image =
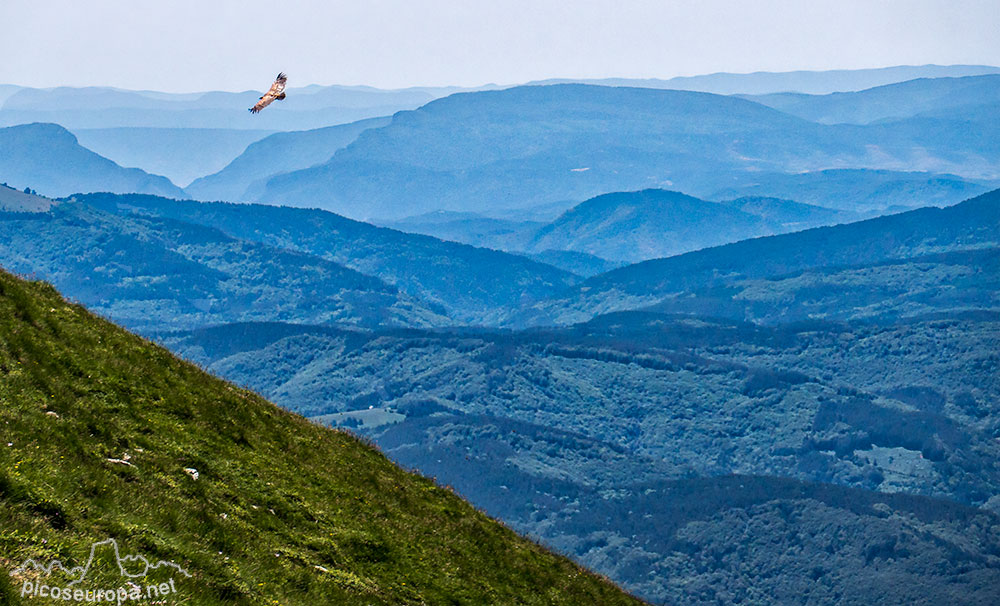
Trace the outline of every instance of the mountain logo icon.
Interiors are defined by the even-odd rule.
[[[67,568],[60,560],[53,560],[47,564],[42,564],[32,559],[27,559],[17,568],[10,572],[11,576],[20,575],[32,570],[47,577],[56,572],[61,572],[71,579],[65,586],[69,587],[79,583],[85,579],[95,560],[95,555],[101,547],[110,547],[113,551],[115,562],[122,576],[129,580],[143,578],[152,571],[164,568],[169,568],[186,577],[191,578],[191,574],[177,564],[171,561],[162,560],[152,563],[142,555],[121,555],[118,543],[114,538],[92,543],[87,562],[82,566]]]

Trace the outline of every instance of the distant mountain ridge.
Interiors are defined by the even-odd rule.
[[[759,173],[746,175],[739,183],[713,192],[709,199],[731,199],[739,197],[775,197],[837,210],[858,213],[881,213],[920,206],[947,206],[989,191],[991,187],[983,183],[953,175],[923,172],[865,169],[830,169],[790,174],[784,173]]]
[[[587,199],[607,192],[665,188],[716,199],[715,193],[752,182],[758,175],[818,172],[834,167],[955,174],[966,180],[1000,180],[1000,152],[990,143],[1000,127],[986,112],[906,119],[869,125],[822,125],[737,98],[693,92],[564,84],[458,94],[394,116],[390,125],[365,132],[326,163],[269,178],[257,202],[320,207],[358,219],[389,221],[438,210],[484,212]],[[801,200],[786,193],[759,191],[733,195],[762,195]]]
[[[793,93],[781,93],[744,97],[754,101],[809,120],[827,124],[844,123],[865,124],[917,116],[929,112],[945,112],[970,106],[996,104],[1000,99],[1000,72],[988,75],[941,78],[923,78],[885,85],[855,92],[840,92],[823,95],[809,95]]]
[[[920,78],[964,77],[1000,73],[1000,67],[972,65],[925,65],[921,66],[897,66],[871,69],[736,73],[720,73],[662,79],[613,78],[576,80],[568,79],[552,79],[533,82],[528,84],[551,84],[572,82],[610,86],[626,86],[698,91],[719,94],[771,94],[789,92],[812,94],[824,94],[857,91]]]
[[[571,323],[585,321],[599,314],[666,304],[677,292],[696,289],[733,289],[739,281],[795,275],[813,269],[874,263],[956,251],[995,248],[1000,247],[1000,189],[947,208],[925,208],[844,225],[816,228],[794,233],[743,241],[663,259],[642,262],[593,277],[556,299],[535,304],[520,320],[532,323]]]
[[[706,172],[692,156],[692,139],[714,151],[718,136],[751,135],[756,139],[795,139],[815,127],[810,123],[743,100],[692,92],[600,87],[569,84],[459,94],[434,101],[414,111],[397,114],[389,125],[365,133],[323,165],[270,178],[260,202],[319,206],[358,218],[398,218],[435,210],[479,210],[538,205],[565,200],[584,199],[609,191],[637,189],[636,185],[655,186],[671,178],[680,181]],[[722,164],[745,162],[724,157]]]
[[[229,92],[216,91],[183,94],[126,90],[104,87],[60,87],[48,89],[18,88],[0,106],[0,125],[4,126],[35,122],[55,122],[71,129],[97,129],[122,127],[278,130],[301,130],[318,128],[391,114],[399,110],[415,108],[429,101],[462,89],[450,87],[383,90],[366,87],[332,86],[290,87],[287,101],[258,116],[250,116],[246,111],[262,92],[255,91]]]
[[[205,129],[119,127],[103,129],[74,129],[74,133],[83,146],[122,165],[140,167],[147,171],[165,176],[180,187],[185,187],[193,181],[211,171],[219,170],[253,143],[271,134],[270,130],[226,129]]]
[[[306,168],[329,160],[335,152],[353,142],[363,131],[388,124],[390,117],[371,119],[313,130],[276,133],[261,139],[250,145],[239,155],[219,171],[199,178],[186,187],[185,191],[195,199],[209,201],[253,201],[263,188],[263,183],[276,174]]]
[[[563,250],[583,252],[614,261],[632,263],[653,258],[666,257],[706,247],[789,230],[782,223],[739,208],[739,203],[723,204],[702,200],[676,192],[661,190],[644,190],[639,192],[605,194],[582,203],[537,231],[528,248],[534,250]],[[808,213],[812,208],[787,201],[780,211],[790,212],[790,207],[801,207],[798,211]],[[831,212],[812,207],[829,220]],[[806,224],[815,219],[806,218]],[[755,210],[746,203],[745,208]]]
[[[95,311],[138,331],[185,329],[211,324],[269,318],[317,324],[428,326],[450,323],[439,309],[432,309],[381,280],[318,257],[230,237],[216,229],[155,217],[121,217],[97,209],[83,197],[56,205],[47,212],[0,214],[0,263],[9,270],[46,279]]]
[[[55,124],[30,124],[0,129],[0,179],[17,188],[30,187],[48,197],[60,197],[81,192],[107,191],[119,193],[138,192],[177,198],[186,197],[183,191],[164,177],[150,174],[136,168],[125,168],[79,145],[77,138],[65,128]]]

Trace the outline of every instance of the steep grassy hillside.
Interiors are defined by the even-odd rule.
[[[113,538],[128,552],[177,563],[191,574],[177,577],[176,589],[183,602],[201,604],[388,604],[639,604],[612,585],[522,539],[427,480],[403,472],[370,447],[346,434],[321,428],[219,380],[67,302],[45,284],[24,282],[0,272],[0,442],[0,563],[6,572],[28,558],[43,562],[58,559],[68,566],[83,565],[91,544]],[[12,578],[0,574],[0,592],[6,605],[34,603],[20,596],[24,581],[44,582],[39,572],[30,568]],[[124,583],[117,570],[96,566],[81,586],[114,587]]]
[[[106,191],[123,193],[134,192],[154,194],[178,198],[185,197],[183,192],[165,177],[150,174],[137,168],[126,168],[81,146],[74,135],[59,125],[37,123],[0,129],[0,180],[6,181],[10,186],[22,189],[29,186],[43,195],[53,197],[64,196],[80,192]]]

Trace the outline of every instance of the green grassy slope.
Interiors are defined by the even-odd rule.
[[[64,301],[49,285],[22,281],[0,271],[0,557],[0,568],[11,570],[27,558],[81,565],[92,542],[113,538],[132,552],[181,564],[193,577],[177,579],[178,604],[638,604],[611,584],[521,538],[430,481],[401,471],[376,451],[347,434],[320,428],[176,359],[165,351]],[[38,581],[36,572],[13,578],[0,574],[0,603],[23,604],[18,590],[25,579]],[[119,574],[99,572],[94,581],[113,583]],[[197,481],[186,475],[184,468],[198,469]],[[129,466],[108,459],[129,459]]]

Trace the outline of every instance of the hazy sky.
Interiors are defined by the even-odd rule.
[[[279,0],[0,0],[0,82],[30,86],[97,85],[177,91],[258,89],[281,69],[290,74],[290,84],[368,84],[381,87],[457,84],[512,83],[552,77],[667,77],[725,71],[737,72],[872,67],[905,64],[1000,64],[1000,0],[701,0],[679,1],[616,0],[492,0],[383,0],[321,1]]]

